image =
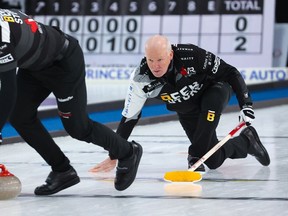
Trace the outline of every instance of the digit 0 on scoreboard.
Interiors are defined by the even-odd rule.
[[[238,67],[267,66],[272,66],[273,26],[275,0],[158,0],[39,0],[26,0],[26,13],[35,16],[35,19],[46,24],[58,26],[65,32],[77,38],[85,54],[88,63],[97,54],[98,61],[105,64],[115,60],[115,64],[125,62],[129,65],[139,61],[144,53],[144,44],[147,38],[155,34],[162,34],[167,36],[172,43],[193,43],[218,55],[230,63]]]
[[[264,20],[263,13],[264,6],[263,1],[251,1],[249,5],[239,4],[242,2],[236,2],[229,1],[225,3],[222,9],[221,13],[223,14],[221,17],[221,28],[220,32],[221,36],[220,49],[219,53],[236,53],[241,52],[258,54],[262,52],[264,45],[262,41],[262,37]]]

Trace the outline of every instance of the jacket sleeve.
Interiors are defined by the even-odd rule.
[[[141,118],[141,111],[140,113],[136,119],[128,119],[123,116],[122,117],[122,118],[116,132],[118,134],[123,138],[127,140],[129,140],[128,139],[132,132],[139,119]]]
[[[219,67],[217,73],[215,73],[215,79],[218,81],[224,81],[229,83],[233,90],[236,95],[240,109],[241,109],[246,105],[252,106],[252,99],[247,86],[240,72],[234,67],[228,64],[224,61],[221,59],[219,59]],[[215,57],[218,58],[220,57]]]
[[[216,81],[223,81],[228,82],[231,86],[236,95],[240,109],[245,105],[252,105],[252,99],[246,84],[241,74],[237,69],[220,58],[212,53],[209,52],[200,48],[196,51],[198,51],[199,62],[202,67],[209,78],[211,78]]]
[[[142,89],[145,83],[141,83],[134,80],[135,72],[131,74],[130,84],[126,95],[124,107],[122,113],[122,118],[120,122],[116,132],[122,137],[126,139],[128,139],[133,129],[141,117],[142,109],[147,99],[146,95]]]
[[[227,81],[231,86],[236,95],[240,109],[244,108],[243,107],[243,106],[248,105],[252,106],[253,102],[247,86],[242,76],[238,70],[236,68],[232,67],[231,68],[227,70],[227,74],[229,74],[227,77]]]
[[[1,132],[3,127],[7,120],[14,105],[16,98],[16,69],[12,70],[11,70],[4,72],[0,72],[0,132]]]

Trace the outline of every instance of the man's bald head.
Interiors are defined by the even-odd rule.
[[[171,43],[169,41],[167,37],[160,35],[154,35],[147,40],[145,44],[145,54],[147,61],[148,66],[151,71],[155,77],[161,77],[167,72],[168,68],[169,65],[173,57],[173,52],[171,47]]]
[[[166,50],[168,52],[172,51],[171,50],[171,44],[167,37],[160,35],[154,35],[147,40],[145,44],[145,54],[148,50],[148,52],[151,50]]]

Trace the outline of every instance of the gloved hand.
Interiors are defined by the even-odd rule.
[[[247,126],[252,125],[250,124],[254,121],[255,117],[253,107],[250,105],[244,105],[241,110],[240,113],[239,117],[239,121],[243,121],[245,122]]]
[[[2,143],[2,133],[0,131],[0,146]]]

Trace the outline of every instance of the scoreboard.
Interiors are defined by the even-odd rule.
[[[129,67],[138,65],[144,54],[144,43],[151,35],[160,34],[167,36],[172,43],[192,43],[210,51],[219,56],[229,63],[237,67],[272,67],[275,0],[25,0],[25,12],[33,17],[39,22],[60,27],[63,31],[77,38],[84,52],[87,65],[94,67]]]

